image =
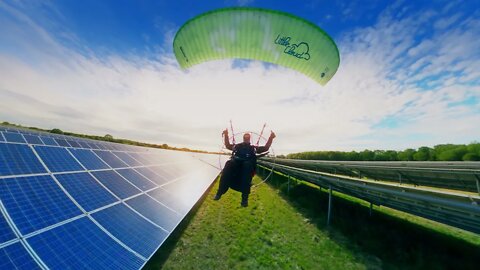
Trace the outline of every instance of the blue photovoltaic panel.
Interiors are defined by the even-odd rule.
[[[70,146],[66,140],[57,138],[55,139],[59,146],[67,147],[71,147]]]
[[[22,143],[26,143],[26,142],[22,135],[18,133],[16,133],[4,132],[3,134],[7,142],[13,142]]]
[[[120,144],[116,144],[115,147],[120,151],[135,151],[134,149],[130,148],[130,146],[128,145]]]
[[[137,161],[128,154],[125,152],[113,152],[114,154],[124,162],[130,166],[141,166],[144,165]]]
[[[70,154],[65,148],[45,146],[34,146],[34,148],[51,172],[81,171],[84,170],[81,166]]]
[[[0,142],[4,142],[5,140],[2,134],[2,132],[0,132]]]
[[[36,176],[2,179],[0,182],[0,197],[7,211],[19,230],[24,235],[78,215],[83,214],[60,188],[54,180],[48,175]]]
[[[98,145],[96,144],[98,143],[92,142],[88,142],[88,143],[91,147],[93,149],[100,149]]]
[[[185,214],[190,210],[191,206],[188,206],[181,202],[181,200],[173,194],[166,190],[162,188],[158,188],[147,193],[158,201],[176,211],[180,213]]]
[[[54,139],[49,137],[40,136],[41,139],[45,145],[55,146],[59,146],[58,145]]]
[[[4,217],[0,211],[0,244],[11,240],[16,238],[16,236],[12,230]]]
[[[80,139],[71,137],[10,129],[9,141],[17,139],[20,143],[0,142],[0,192],[0,199],[4,207],[0,212],[0,269],[36,269],[42,261],[50,269],[104,268],[109,269],[138,269],[145,263],[144,258],[150,257],[190,209],[214,177],[213,172],[211,179],[198,178],[167,182],[187,173],[191,169],[200,169],[191,157],[166,151]],[[9,222],[14,224],[25,240],[19,240]],[[146,165],[156,165],[138,170],[154,180],[152,181],[134,169]],[[115,150],[114,152],[97,150],[93,152],[91,148]],[[27,250],[21,241],[27,241],[30,245]],[[37,256],[29,256],[30,247]],[[0,132],[0,141],[7,141]],[[164,189],[157,186],[168,182]],[[86,217],[82,209],[91,213]],[[49,169],[54,175],[46,175]],[[150,190],[147,196],[141,193]],[[119,198],[127,201],[120,203]],[[23,136],[28,144],[23,142]]]
[[[158,175],[160,175],[165,176],[163,177],[169,180],[167,181],[171,181],[182,176],[184,173],[181,171],[177,173],[174,173],[170,170],[167,168],[171,165],[166,165],[162,166],[156,166],[150,167],[148,168],[157,174]]]
[[[92,172],[96,179],[98,180],[111,191],[116,195],[122,199],[127,198],[142,192],[133,185],[127,181],[117,173],[114,171],[110,170],[108,171],[102,171]]]
[[[122,161],[117,157],[110,152],[106,151],[101,151],[95,150],[94,152],[103,160],[109,165],[113,168],[119,168],[130,167]]]
[[[101,159],[90,150],[80,149],[70,149],[70,151],[75,157],[85,168],[89,170],[108,169],[108,165],[104,163]]]
[[[105,143],[107,149],[110,150],[114,151],[118,150],[115,144],[113,143]]]
[[[38,173],[46,173],[45,169],[28,145],[12,144],[4,143],[0,143],[0,176],[12,175],[16,175]]]
[[[24,247],[20,242],[12,244],[0,249],[0,269],[6,269],[4,270],[11,269],[41,269]]]
[[[91,211],[109,204],[113,203],[118,200],[111,194],[95,180],[92,176],[87,173],[75,173],[71,174],[67,174],[55,175],[58,180],[71,196],[87,211]]]
[[[178,177],[179,175],[183,175],[187,174],[192,171],[193,168],[192,164],[188,164],[188,166],[184,163],[171,163],[173,164],[169,164],[166,166],[162,166],[164,170],[168,171],[171,175],[174,175]]]
[[[181,216],[146,195],[142,195],[128,200],[125,202],[141,214],[152,221],[166,230],[170,232],[177,224],[181,220]]]
[[[107,143],[107,148],[110,150],[115,150],[113,151],[119,150],[119,149],[116,144],[112,143]]]
[[[96,142],[95,144],[96,148],[104,150],[107,149],[104,144],[100,142]]]
[[[116,171],[137,187],[144,191],[156,187],[156,185],[144,177],[134,170],[132,169],[122,169]]]
[[[26,143],[32,144],[43,145],[43,143],[38,136],[31,135],[25,134],[23,135],[25,139],[28,142]]]
[[[167,233],[149,222],[131,210],[126,206],[122,204],[118,204],[113,206],[92,214],[93,218],[97,221],[108,231],[114,236],[129,247],[143,256],[147,258],[151,256],[155,251],[159,244],[163,242],[167,236]]]
[[[98,145],[99,149],[106,150],[111,150],[106,143],[102,142],[97,142],[97,147]]]
[[[78,141],[78,145],[79,144],[81,148],[92,148],[88,145],[89,144],[83,141]]]
[[[86,217],[84,217],[34,236],[27,239],[27,241],[47,266],[52,269],[138,269],[143,265],[144,261],[117,243],[90,220]]]
[[[72,140],[67,140],[68,143],[73,147],[81,148],[79,147],[81,147],[80,144],[79,145],[76,141]]]
[[[149,164],[153,163],[144,156],[146,154],[136,153],[129,153],[129,155],[136,159],[138,161],[142,163],[142,165],[151,165]]]
[[[158,184],[158,185],[162,185],[168,182],[168,179],[167,179],[163,176],[157,174],[150,169],[146,167],[143,167],[139,168],[135,168],[135,170],[152,181]]]

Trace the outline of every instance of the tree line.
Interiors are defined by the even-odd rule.
[[[467,145],[463,144],[445,144],[435,145],[433,148],[424,146],[417,149],[407,149],[402,151],[388,150],[369,150],[344,152],[340,151],[313,151],[288,154],[285,158],[308,160],[325,160],[348,161],[480,161],[480,143],[476,142],[473,142]]]

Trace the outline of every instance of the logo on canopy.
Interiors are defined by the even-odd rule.
[[[282,36],[278,35],[274,42],[274,43],[285,47],[284,52],[286,54],[291,55],[295,57],[301,59],[308,60],[310,59],[309,48],[309,44],[305,42],[301,42],[297,44],[291,43],[290,44],[291,38],[291,37],[286,36],[280,37]]]

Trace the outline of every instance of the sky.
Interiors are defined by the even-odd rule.
[[[124,1],[118,0],[0,1],[0,120],[48,129],[55,128],[79,133],[101,135],[110,134],[114,137],[214,151],[222,148],[221,131],[233,124],[234,133],[249,131],[259,133],[266,122],[265,136],[272,130],[278,135],[273,146],[275,154],[317,150],[359,151],[365,149],[390,149],[397,150],[448,143],[465,144],[480,140],[480,5],[477,0],[457,1],[324,1],[231,0],[215,1]],[[230,6],[257,7],[284,11],[308,20],[325,30],[335,41],[339,48],[341,61],[337,73],[326,86],[321,86],[306,76],[292,70],[255,61],[222,60],[207,62],[182,71],[173,54],[172,44],[175,33],[187,20],[207,11]]]

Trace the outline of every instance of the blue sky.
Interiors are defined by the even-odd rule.
[[[152,142],[214,150],[220,147],[219,132],[233,119],[237,131],[246,130],[259,131],[264,122],[279,134],[275,150],[280,153],[308,150],[400,149],[445,143],[467,143],[480,140],[480,8],[478,1],[257,1],[113,1],[0,1],[0,120],[48,128],[54,127],[84,133],[105,134]],[[185,72],[179,68],[172,53],[172,39],[179,27],[187,20],[206,11],[228,6],[249,6],[280,10],[302,17],[318,25],[333,37],[339,47],[342,61],[336,76],[324,88],[293,71],[252,61],[241,64],[228,60],[205,63]],[[232,98],[239,104],[248,104],[246,110],[232,108]]]

